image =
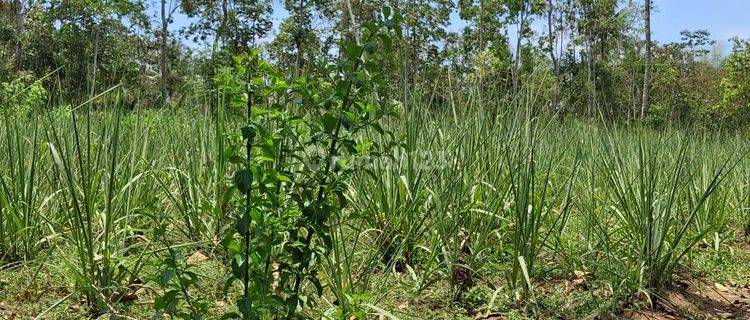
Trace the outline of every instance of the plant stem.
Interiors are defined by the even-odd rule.
[[[252,305],[249,301],[249,274],[250,234],[250,227],[248,226],[244,233],[244,256],[243,303],[247,303],[248,307]],[[249,69],[247,76],[247,104],[246,102],[247,120],[248,124],[250,124],[252,115],[252,93],[251,89],[252,73],[253,75],[252,69]],[[251,170],[252,152],[252,137],[248,135],[246,143],[247,170]],[[250,181],[246,194],[246,205],[244,214],[248,217],[250,216],[251,197],[252,187],[252,181]],[[243,314],[243,319],[249,319],[250,311],[248,308]],[[251,65],[256,61],[253,59]]]

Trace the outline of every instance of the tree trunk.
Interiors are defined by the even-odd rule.
[[[586,30],[586,72],[589,88],[589,94],[588,109],[586,113],[588,117],[592,117],[596,115],[597,109],[596,73],[595,67],[596,67],[594,42],[594,38],[591,34],[591,30]]]
[[[167,102],[169,98],[168,95],[167,84],[168,76],[167,51],[168,28],[169,18],[167,12],[167,7],[166,0],[161,0],[161,32],[160,55],[160,77],[162,96],[163,102]]]
[[[295,76],[300,77],[302,73],[302,61],[304,54],[303,52],[302,41],[300,34],[301,23],[299,22],[300,16],[301,11],[305,9],[305,0],[300,0],[299,2],[298,11],[296,12],[295,23],[295,27],[294,40],[296,53],[295,58]]]
[[[521,46],[523,34],[523,30],[525,22],[525,11],[526,5],[523,3],[521,9],[518,14],[518,26],[516,43],[515,54],[515,59],[514,63],[512,79],[513,93],[516,97],[515,102],[520,103],[519,99],[517,97],[519,93],[520,81],[520,73],[521,51]]]
[[[211,55],[212,66],[216,65],[215,61],[215,57],[218,46],[224,35],[227,23],[228,15],[227,1],[223,0],[221,4],[221,21],[219,26],[216,32],[212,46]]]
[[[631,101],[631,105],[628,117],[628,121],[635,121],[638,117],[638,102],[639,98],[638,91],[638,87],[636,81],[637,72],[634,69],[629,72],[631,80],[631,95],[630,99]]]
[[[644,79],[642,96],[641,117],[644,117],[648,113],[649,101],[649,94],[651,82],[651,52],[652,48],[650,18],[651,4],[651,0],[645,0],[644,14],[645,32],[646,43],[645,44],[645,58]]]
[[[302,72],[302,61],[301,63],[302,57],[302,50],[301,45],[299,41],[295,41],[296,50],[295,61],[295,77],[300,77]]]
[[[559,61],[555,53],[555,49],[556,39],[555,34],[553,31],[553,17],[554,9],[552,0],[548,0],[548,10],[547,14],[548,22],[549,46],[548,48],[550,57],[553,63],[553,86],[550,109],[551,113],[556,112],[558,108],[559,90]]]
[[[14,62],[15,72],[20,71],[22,66],[21,51],[21,37],[23,33],[23,24],[24,20],[23,15],[23,6],[21,0],[15,0],[13,3],[13,15],[14,13],[16,31],[18,39],[16,41],[14,45]]]
[[[684,106],[682,103],[684,102],[682,92],[686,77],[687,62],[686,58],[682,52],[680,54],[680,65],[679,80],[677,85],[680,95],[677,100],[680,105],[680,107],[677,111],[675,120],[683,121],[684,112]]]
[[[359,43],[359,35],[357,26],[357,22],[355,18],[355,16],[352,5],[350,0],[346,0],[346,5],[350,21],[350,29],[357,43]]]
[[[480,0],[480,13],[478,26],[479,40],[479,50],[480,52],[484,50],[484,41],[483,37],[484,29],[484,0]]]
[[[675,86],[671,92],[671,96],[672,104],[670,113],[670,117],[669,121],[671,125],[678,121],[677,120],[677,115],[679,111],[677,108],[680,98],[680,94],[682,90],[683,73],[683,59],[684,59],[682,51],[680,51],[679,58],[679,73],[677,81],[674,85]]]
[[[484,0],[480,0],[480,11],[478,27],[479,39],[479,44],[478,53],[481,54],[484,50],[484,20]],[[480,68],[479,72],[477,93],[478,95],[479,110],[483,110],[484,107],[483,102],[483,87],[484,67],[485,61],[481,61]]]
[[[593,38],[590,38],[587,59],[587,64],[590,96],[589,105],[588,116],[593,117],[597,116],[601,111],[599,108],[598,97],[599,94],[597,85],[598,86],[596,70],[597,62],[595,50],[594,45]]]
[[[99,37],[99,33],[97,27],[95,27],[94,32],[93,64],[92,71],[92,75],[90,81],[90,85],[89,98],[93,98],[96,88],[97,75],[98,63],[98,59]]]

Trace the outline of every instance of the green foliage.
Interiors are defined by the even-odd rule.
[[[212,61],[215,53],[225,49],[227,53],[226,57],[230,57],[241,53],[255,45],[256,41],[266,35],[271,29],[270,15],[273,9],[270,0],[253,1],[243,0],[206,1],[202,0],[180,1],[183,12],[188,16],[197,20],[190,24],[185,30],[194,42],[201,43],[212,41],[211,48]]]
[[[726,75],[722,80],[721,84],[722,92],[721,114],[725,117],[729,117],[738,125],[746,122],[748,109],[750,105],[750,41],[744,41],[739,39],[735,39],[734,49],[726,61]]]
[[[107,88],[120,84],[128,91],[129,108],[162,107],[165,95],[173,105],[189,104],[197,108],[199,99],[213,94],[214,79],[221,68],[233,66],[233,56],[258,46],[274,68],[283,72],[321,77],[326,73],[326,60],[340,55],[347,50],[339,45],[344,38],[359,36],[358,25],[377,20],[380,7],[387,3],[403,14],[406,36],[394,42],[395,52],[379,58],[391,88],[405,104],[426,103],[436,109],[456,106],[457,99],[473,92],[462,84],[480,85],[477,100],[481,105],[486,98],[512,102],[520,83],[540,80],[540,106],[554,105],[557,112],[593,118],[603,115],[609,120],[634,122],[640,115],[638,105],[643,96],[643,66],[640,5],[622,0],[493,0],[371,1],[289,0],[282,3],[289,15],[276,27],[279,32],[271,38],[273,1],[226,0],[222,1],[191,0],[169,5],[164,17],[149,17],[149,12],[160,11],[157,6],[166,2],[149,3],[139,0],[98,2],[46,0],[42,1],[14,1],[1,7],[0,54],[5,61],[0,68],[0,81],[9,82],[27,71],[37,77],[57,70],[54,80],[41,83],[62,101],[84,101]],[[723,67],[723,50],[715,48],[708,30],[683,31],[681,42],[654,45],[653,83],[646,93],[652,102],[648,122],[660,125],[696,125],[708,128],[737,129],[744,121],[740,44],[731,63]],[[461,30],[450,32],[451,14],[456,14],[467,23]],[[189,25],[176,29],[172,18],[181,13],[190,18]],[[532,74],[550,74],[550,79],[532,78]],[[510,44],[510,32],[515,32],[516,42]],[[437,79],[450,85],[437,85]]]
[[[314,288],[314,296],[323,295],[323,285],[319,276],[319,265],[333,249],[330,220],[339,214],[347,205],[344,194],[348,177],[359,170],[356,160],[385,153],[389,146],[376,144],[366,139],[366,132],[386,134],[379,123],[395,111],[376,58],[390,50],[390,29],[399,34],[399,17],[385,7],[382,22],[364,24],[361,44],[354,40],[344,41],[345,58],[336,65],[328,66],[331,79],[297,78],[288,84],[254,54],[235,59],[234,79],[246,78],[247,93],[244,97],[247,111],[247,122],[240,132],[240,144],[230,145],[226,152],[228,159],[244,167],[235,173],[231,190],[236,190],[235,202],[238,209],[234,228],[223,242],[231,257],[232,272],[226,284],[228,289],[235,280],[242,283],[243,293],[237,304],[240,312],[226,317],[259,318],[276,314],[295,316],[315,302],[302,287],[309,282]],[[222,75],[216,79],[233,96],[237,97],[237,83]],[[286,95],[295,103],[290,106],[273,103]]]
[[[159,284],[163,292],[154,301],[153,308],[155,312],[152,319],[160,319],[167,315],[170,319],[176,317],[179,319],[191,319],[196,320],[205,319],[208,311],[208,303],[201,297],[196,298],[190,295],[189,291],[198,286],[198,282],[199,274],[193,271],[187,260],[173,248],[166,236],[166,221],[170,221],[168,217],[163,216],[155,222],[158,226],[155,230],[154,237],[163,239],[163,243],[165,243],[167,256],[161,259],[156,261],[155,265],[159,266],[159,271],[154,282]],[[187,306],[188,312],[183,311],[181,304],[184,301]]]
[[[300,76],[303,69],[309,70],[315,67],[313,63],[318,56],[325,54],[322,50],[323,41],[321,38],[324,34],[315,27],[314,22],[314,16],[327,16],[332,14],[329,11],[333,10],[333,1],[327,0],[288,0],[283,2],[285,8],[291,15],[283,21],[280,26],[278,35],[270,45],[272,52],[277,63],[280,67],[285,66],[293,70],[296,76]]]
[[[0,83],[0,110],[3,116],[18,116],[27,115],[30,111],[40,109],[47,102],[48,94],[40,81],[35,81],[29,76],[13,80],[9,83],[6,82]]]

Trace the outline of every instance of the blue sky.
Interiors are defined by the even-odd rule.
[[[716,40],[725,41],[735,36],[746,38],[750,37],[750,0],[654,0],[655,10],[652,19],[653,38],[662,43],[676,41],[680,39],[679,31],[686,29],[694,30],[699,29],[708,29]]]
[[[689,30],[706,29],[710,31],[714,39],[722,43],[735,36],[750,38],[750,0],[653,0],[655,8],[652,13],[652,25],[653,39],[661,44],[680,40],[680,31],[688,29]],[[274,0],[274,13],[272,18],[275,28],[288,15],[280,0]],[[176,29],[189,23],[185,15],[179,15],[170,29]],[[458,30],[463,24],[455,13],[452,17],[451,29]],[[515,29],[511,29],[509,34],[514,34]],[[632,0],[639,2],[643,0]]]

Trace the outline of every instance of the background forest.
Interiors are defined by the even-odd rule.
[[[382,5],[390,5],[404,16],[404,36],[385,62],[390,85],[406,97],[418,92],[434,108],[451,108],[465,83],[477,84],[483,96],[510,100],[522,84],[532,81],[544,85],[538,112],[590,117],[601,115],[610,120],[631,121],[644,116],[653,124],[685,124],[732,129],[747,123],[750,90],[748,83],[750,47],[745,39],[734,39],[730,54],[717,47],[708,30],[683,31],[681,42],[656,44],[649,50],[650,78],[644,87],[645,47],[643,2],[612,0],[488,0],[386,1],[284,0],[283,7],[289,14],[277,27],[272,25],[273,7],[272,1],[200,1],[3,1],[0,11],[0,77],[5,95],[49,74],[42,83],[58,104],[80,102],[105,89],[121,83],[134,109],[181,105],[210,89],[217,70],[232,63],[232,57],[251,48],[260,48],[263,56],[289,75],[316,72],[318,62],[341,54],[337,44],[358,23],[373,19]],[[451,14],[456,12],[467,25],[457,31],[449,28]],[[183,28],[171,27],[176,15],[183,15]]]

